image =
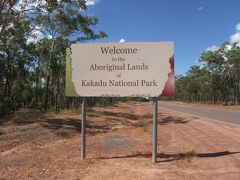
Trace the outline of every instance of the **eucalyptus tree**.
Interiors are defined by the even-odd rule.
[[[200,66],[194,65],[196,66],[193,66],[188,70],[187,75],[188,78],[187,85],[188,92],[193,96],[194,96],[195,101],[202,101],[204,98],[208,93],[207,93],[209,90],[209,83],[210,85],[209,78],[209,73],[207,69],[206,71],[206,68]]]
[[[223,97],[226,106],[228,104],[229,90],[229,82],[230,84],[229,77],[230,79],[229,73],[229,69],[228,62],[224,54],[226,47],[226,43],[222,43],[224,44],[218,49],[219,50],[213,51],[204,52],[201,56],[199,60],[199,61],[203,63],[205,68],[210,72],[210,75],[212,83],[212,92],[214,103],[216,103],[218,98],[218,94],[221,93]]]
[[[57,101],[59,93],[60,80],[64,71],[62,70],[64,66],[65,61],[65,48],[72,42],[80,41],[91,40],[102,38],[107,35],[102,31],[97,33],[93,31],[91,27],[97,24],[99,19],[86,13],[87,9],[86,2],[83,0],[74,1],[70,0],[58,0],[60,1],[52,0],[48,1],[44,1],[44,6],[41,4],[37,5],[31,19],[33,26],[44,35],[43,43],[46,47],[42,59],[45,64],[45,83],[46,81],[45,89],[44,108],[46,111],[48,107],[49,97],[49,87],[51,81],[52,89],[52,96],[54,96]]]
[[[235,103],[236,103],[240,104],[240,48],[239,44],[236,43],[232,45],[231,49],[225,52],[225,55],[228,60],[229,68],[229,76],[231,77],[232,81],[233,89],[234,93],[234,97]]]
[[[187,87],[188,79],[188,77],[186,76],[179,75],[181,76],[177,76],[176,79],[176,99],[181,101],[185,101],[184,102],[189,100],[189,93],[186,87]]]
[[[6,112],[4,109],[8,106],[13,106],[17,103],[20,108],[22,103],[31,105],[34,100],[35,108],[44,99],[44,108],[47,110],[50,98],[53,106],[60,103],[64,104],[65,58],[65,52],[67,47],[73,42],[92,40],[105,37],[107,35],[102,31],[96,32],[91,28],[98,23],[98,18],[88,14],[88,7],[85,0],[2,0],[0,3],[0,66],[0,108],[2,112]]]
[[[18,2],[18,0],[1,0],[0,3],[0,36],[2,33],[9,25],[13,20],[15,18],[16,12],[14,11],[14,7]]]
[[[27,52],[27,40],[31,35],[32,28],[29,21],[20,15],[16,14],[16,15],[12,21],[10,26],[6,27],[2,33],[0,37],[0,51],[1,57],[0,55],[1,69],[1,76],[2,80],[1,90],[2,92],[0,97],[2,113],[6,112],[10,109],[14,110],[16,104],[16,100],[20,98],[23,89],[27,82],[28,66],[31,60]]]

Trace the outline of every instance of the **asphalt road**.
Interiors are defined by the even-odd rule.
[[[220,110],[209,109],[203,108],[197,108],[189,107],[166,105],[162,104],[159,102],[158,104],[159,110],[162,108],[175,111],[184,113],[196,116],[204,117],[220,121],[227,123],[235,124],[236,125],[240,125],[240,112],[228,112]]]

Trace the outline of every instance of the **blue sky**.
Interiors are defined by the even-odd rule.
[[[230,41],[230,37],[234,35],[237,40],[240,38],[240,31],[237,32],[236,27],[240,22],[240,0],[148,0],[150,1],[142,0],[88,0],[88,2],[92,3],[89,7],[89,13],[94,15],[99,18],[99,24],[93,29],[98,30],[104,30],[108,35],[108,37],[94,42],[119,42],[120,38],[128,42],[174,41],[175,45],[175,61],[176,75],[185,74],[192,65],[195,65],[198,58],[207,48],[218,46],[225,41]]]

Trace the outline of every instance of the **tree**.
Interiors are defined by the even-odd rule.
[[[192,66],[188,72],[186,76],[181,76],[177,77],[176,81],[177,91],[177,99],[181,100],[200,101],[213,101],[214,104],[218,102],[224,102],[225,106],[229,104],[229,102],[239,103],[240,95],[240,82],[239,78],[240,70],[240,48],[238,44],[233,44],[223,43],[219,49],[212,51],[203,52],[199,59],[201,66]]]
[[[226,47],[226,46],[225,42],[219,49],[213,52],[211,51],[206,52],[202,54],[199,60],[204,63],[204,67],[210,72],[212,83],[212,88],[214,99],[214,103],[216,103],[216,97],[218,93],[219,89],[222,94],[224,98],[225,105],[229,104],[228,103],[229,87],[228,89],[229,83],[229,74],[228,61],[225,60],[224,51]]]
[[[97,18],[87,13],[88,8],[84,0],[32,0],[4,0],[0,2],[0,80],[0,115],[12,112],[16,108],[23,106],[48,109],[50,105],[57,110],[65,105],[64,87],[65,81],[65,57],[66,49],[71,43],[97,39],[107,36],[103,31],[96,32],[91,28],[99,22]]]
[[[234,92],[235,102],[236,103],[240,104],[240,46],[235,43],[230,50],[225,53],[227,60],[228,58],[229,68],[229,75],[232,79]]]
[[[10,23],[14,20],[16,13],[14,10],[14,6],[17,4],[18,0],[1,0],[0,3],[0,36],[4,30],[8,27]]]
[[[30,22],[22,16],[17,15],[12,22],[11,26],[7,27],[2,33],[2,36],[0,36],[0,54],[1,52],[0,60],[2,67],[1,76],[3,80],[2,89],[3,90],[1,94],[0,99],[2,101],[2,113],[7,112],[9,109],[14,110],[16,101],[21,95],[21,91],[24,87],[26,81],[25,76],[26,78],[28,72],[27,65],[30,61],[27,51],[27,40],[31,35],[31,31]],[[8,106],[10,107],[6,110],[3,106]]]
[[[36,7],[36,15],[32,20],[33,26],[39,27],[38,30],[42,32],[45,36],[45,43],[46,48],[44,54],[44,60],[46,63],[46,80],[45,93],[44,108],[46,111],[48,107],[49,95],[49,85],[51,80],[53,87],[53,92],[52,96],[56,96],[55,99],[58,100],[59,88],[59,81],[54,82],[54,80],[58,79],[62,71],[63,74],[62,68],[64,68],[65,53],[64,49],[68,46],[73,42],[80,41],[95,39],[106,37],[105,33],[101,31],[99,33],[95,33],[90,27],[97,24],[98,22],[97,18],[92,16],[87,15],[83,15],[82,11],[86,10],[87,8],[84,0],[76,1],[64,1],[48,1],[45,6],[46,7],[41,6],[41,8]],[[52,79],[49,78],[52,77]]]

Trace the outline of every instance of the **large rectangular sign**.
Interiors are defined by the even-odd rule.
[[[109,43],[87,44],[73,44],[70,49],[67,50],[66,67],[66,86],[65,90],[66,96],[98,97],[137,97],[146,96],[150,97],[167,96],[175,96],[174,63],[174,48],[173,42],[154,42],[134,43]]]

